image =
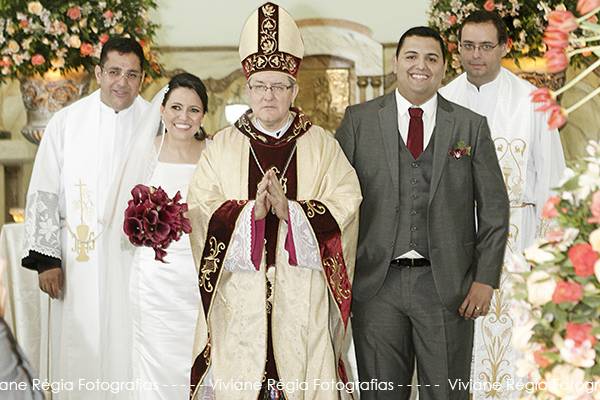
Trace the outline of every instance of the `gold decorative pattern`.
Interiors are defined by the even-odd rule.
[[[326,130],[333,132],[339,127],[346,108],[350,103],[351,89],[350,83],[351,71],[349,68],[331,68],[307,69],[305,65],[298,75],[298,84],[301,89],[295,102],[306,114],[311,116],[311,121],[315,124],[322,127]]]
[[[337,253],[336,256],[327,258],[323,262],[323,264],[326,268],[326,272],[329,268],[329,277],[332,290],[337,303],[342,304],[343,301],[349,299],[351,295],[351,289],[344,287],[346,282],[344,273],[341,266],[340,262],[338,261],[338,257],[342,257]]]
[[[217,269],[221,261],[218,256],[226,247],[224,243],[219,241],[213,236],[209,239],[210,246],[210,250],[208,256],[204,258],[204,262],[202,266],[200,271],[201,275],[199,285],[200,287],[205,289],[208,293],[213,292],[214,288],[210,281],[210,277]]]
[[[210,339],[209,339],[203,353],[203,357],[207,366],[207,368],[210,364],[210,358],[211,346]]]
[[[90,227],[85,221],[85,215],[88,214],[93,206],[90,202],[89,196],[86,189],[86,185],[80,180],[78,184],[74,185],[79,189],[79,201],[78,203],[80,211],[80,222],[73,231],[67,222],[67,228],[74,240],[73,246],[71,250],[77,254],[76,260],[79,262],[86,262],[90,260],[88,252],[94,250],[97,237]]]
[[[276,8],[271,4],[267,4],[260,8],[265,18],[261,22],[259,44],[261,49],[265,55],[269,55],[276,51],[278,47],[277,38],[277,22],[275,19]]]
[[[479,378],[486,383],[485,398],[500,398],[506,388],[506,384],[512,379],[510,373],[503,371],[509,364],[506,355],[511,339],[511,328],[507,328],[498,335],[494,335],[488,327],[484,324],[484,339],[487,356],[482,362],[489,366],[489,370],[479,374]]]
[[[504,180],[508,193],[511,207],[522,205],[523,186],[525,182],[524,169],[524,161],[527,145],[523,139],[518,138],[510,140],[505,137],[497,137],[494,140],[499,163],[503,174]]]
[[[307,208],[306,215],[311,219],[315,217],[315,215],[324,215],[326,211],[326,209],[323,205],[312,200],[307,200],[309,201],[302,201],[299,203],[304,204],[308,207]]]

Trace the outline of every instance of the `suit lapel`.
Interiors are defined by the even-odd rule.
[[[379,116],[380,132],[383,138],[384,149],[390,170],[393,184],[396,193],[398,193],[399,187],[399,143],[398,120],[398,114],[394,91],[383,98],[382,107],[379,111]]]
[[[429,203],[430,204],[435,194],[441,178],[444,169],[448,161],[448,151],[451,146],[451,141],[454,136],[453,127],[454,129],[454,120],[451,114],[451,105],[442,97],[438,95],[438,106],[436,116],[436,121],[433,138],[434,142],[434,149],[432,177],[430,186]]]

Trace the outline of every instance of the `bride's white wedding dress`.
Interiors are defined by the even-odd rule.
[[[200,302],[196,271],[192,257],[188,235],[183,235],[179,241],[169,244],[164,264],[154,260],[154,252],[151,248],[141,247],[136,250],[130,283],[130,293],[132,304],[133,334],[133,380],[140,389],[136,391],[134,398],[148,400],[158,399],[173,400],[184,400],[189,398],[189,386],[194,334]],[[153,174],[148,184],[156,187],[161,186],[171,198],[179,189],[184,200],[187,196],[188,186],[196,165],[158,162]]]

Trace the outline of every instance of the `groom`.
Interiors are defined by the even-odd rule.
[[[494,288],[498,287],[508,229],[508,199],[486,119],[437,95],[446,67],[444,43],[438,33],[427,27],[415,27],[404,33],[397,46],[395,61],[398,88],[394,92],[365,103],[348,108],[336,136],[348,158],[358,174],[364,199],[360,209],[359,239],[354,283],[353,326],[360,382],[393,382],[393,389],[385,391],[366,390],[361,392],[361,399],[409,399],[415,356],[418,361],[419,395],[421,399],[468,398],[468,390],[452,391],[452,382],[469,380],[474,319],[487,313]]]

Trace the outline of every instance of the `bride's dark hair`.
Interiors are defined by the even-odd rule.
[[[208,97],[206,88],[200,78],[192,74],[184,72],[176,75],[172,77],[168,84],[168,89],[165,94],[162,103],[163,106],[165,106],[172,91],[177,88],[182,87],[190,89],[195,91],[201,100],[205,115],[208,111]],[[199,140],[205,139],[207,135],[202,126],[194,137]]]

